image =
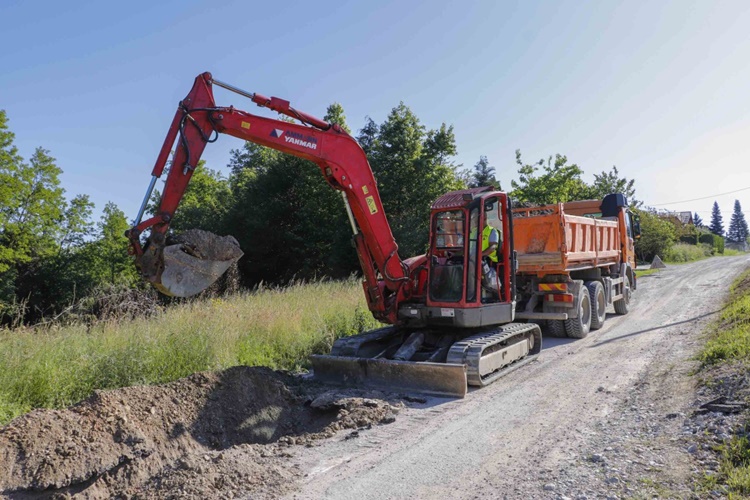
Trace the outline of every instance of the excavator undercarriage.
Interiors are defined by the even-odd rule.
[[[464,397],[468,386],[485,386],[521,366],[535,359],[541,350],[542,340],[540,327],[535,324],[512,323],[468,332],[452,333],[448,331],[427,329],[411,330],[398,327],[390,327],[336,340],[330,355],[315,355],[311,358],[316,380],[347,386],[363,386],[398,391],[414,391],[438,396]]]

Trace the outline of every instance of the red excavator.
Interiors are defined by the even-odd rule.
[[[358,142],[336,124],[331,124],[290,107],[289,101],[248,92],[214,79],[209,72],[198,75],[189,94],[180,103],[154,167],[151,181],[133,227],[126,234],[142,277],[168,296],[190,296],[206,288],[243,254],[232,237],[219,238],[204,232],[174,244],[167,244],[167,230],[206,145],[222,133],[307,159],[318,166],[327,184],[341,192],[354,234],[353,240],[364,275],[363,287],[368,306],[375,318],[391,326],[335,341],[331,354],[312,356],[314,378],[327,382],[463,397],[469,385],[484,386],[536,357],[541,349],[541,329],[534,323],[514,323],[516,261],[510,200],[505,193],[487,187],[448,192],[433,203],[431,210],[429,249],[426,254],[402,260],[385,214],[374,177],[365,154]],[[216,106],[213,95],[214,85],[246,97],[258,105],[294,119],[297,123],[257,116],[237,109]],[[157,179],[162,175],[175,140],[177,145],[155,216],[142,220]],[[497,261],[482,258],[483,238],[489,225],[497,231]],[[142,233],[149,228],[151,233],[142,243]]]

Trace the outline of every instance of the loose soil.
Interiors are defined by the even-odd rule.
[[[217,373],[201,373],[161,386],[142,386],[98,392],[85,401],[66,410],[37,410],[16,419],[0,430],[0,491],[9,498],[65,498],[72,495],[88,498],[136,497],[183,498],[229,498],[233,497],[274,498],[294,490],[298,472],[287,460],[293,447],[308,446],[343,429],[359,429],[393,421],[397,408],[385,400],[383,394],[358,391],[333,391],[310,381],[262,368],[236,367]]]
[[[197,229],[191,229],[180,234],[174,237],[170,243],[177,243],[182,245],[182,250],[194,257],[205,260],[222,261],[237,260],[243,255],[238,242],[233,236],[219,236],[211,232]]]

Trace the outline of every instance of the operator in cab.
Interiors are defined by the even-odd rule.
[[[500,245],[501,239],[500,231],[492,225],[493,221],[499,223],[494,203],[485,206],[485,226],[482,233],[482,284],[485,289],[491,292],[499,294],[499,283],[497,277],[496,271],[498,260],[497,251]]]

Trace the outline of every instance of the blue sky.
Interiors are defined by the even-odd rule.
[[[151,169],[179,100],[189,91],[195,76],[204,71],[246,90],[288,99],[295,108],[321,117],[331,102],[343,104],[350,127],[357,131],[369,115],[379,124],[401,100],[431,129],[444,122],[454,126],[458,148],[457,162],[470,167],[486,154],[505,190],[516,175],[514,151],[519,148],[528,162],[560,152],[584,169],[586,180],[616,164],[621,174],[636,180],[637,196],[650,206],[710,196],[705,200],[665,205],[661,208],[697,211],[707,222],[714,199],[719,202],[727,227],[735,198],[747,213],[750,208],[750,4],[745,1],[592,1],[481,1],[283,2],[223,1],[39,2],[6,0],[0,3],[0,109],[6,110],[21,154],[28,159],[38,145],[48,149],[64,172],[61,180],[69,196],[88,193],[100,211],[106,201],[113,201],[133,218],[147,185]],[[224,135],[203,154],[210,168],[225,170],[230,150],[242,146],[238,140]],[[266,114],[241,97],[216,89],[217,103]],[[745,188],[735,194],[714,195]]]

